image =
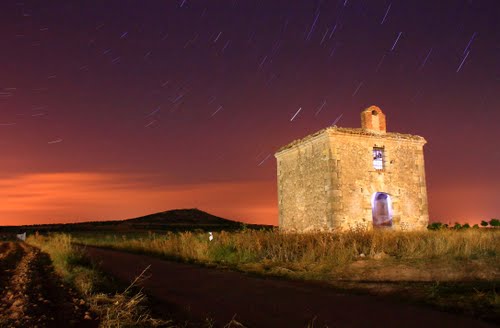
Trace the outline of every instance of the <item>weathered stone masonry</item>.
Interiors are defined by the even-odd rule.
[[[384,222],[382,226],[394,229],[424,229],[428,223],[428,212],[423,150],[425,139],[419,136],[386,132],[386,119],[380,108],[373,106],[361,112],[362,129],[329,127],[283,147],[275,154],[277,159],[279,222],[280,228],[287,230],[307,231],[362,226],[373,227],[375,222]],[[384,155],[379,161],[383,168],[375,168],[375,149]]]

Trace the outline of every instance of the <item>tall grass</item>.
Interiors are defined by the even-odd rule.
[[[157,255],[169,258],[208,263],[240,265],[255,263],[264,263],[298,269],[306,269],[314,267],[325,267],[332,268],[345,266],[362,257],[376,257],[382,254],[395,260],[444,259],[468,260],[481,259],[495,259],[500,248],[498,232],[480,229],[457,231],[450,230],[403,232],[358,229],[344,232],[320,233],[285,233],[277,231],[262,231],[248,230],[237,232],[226,232],[214,233],[214,239],[210,242],[208,234],[187,232],[181,233],[150,234],[139,238],[129,238],[125,236],[80,236],[77,240],[82,243]]]

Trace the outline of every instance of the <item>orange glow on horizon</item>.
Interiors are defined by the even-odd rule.
[[[488,221],[493,218],[495,218],[495,214],[498,200],[498,187],[493,180],[491,185],[477,185],[463,183],[463,185],[454,184],[444,186],[440,189],[436,189],[428,190],[428,194],[430,210],[430,222],[455,223],[465,223],[474,224],[479,223],[483,220]]]
[[[19,225],[126,219],[177,208],[197,208],[225,218],[252,223],[277,224],[277,208],[273,206],[275,194],[272,184],[265,182],[248,182],[171,185],[160,187],[146,182],[142,183],[140,175],[129,175],[94,173],[51,173],[23,175],[8,179],[0,180],[0,197],[3,201],[0,211],[0,225]],[[147,176],[143,176],[145,181],[152,180]]]
[[[126,219],[163,211],[182,208],[196,208],[224,218],[250,223],[278,225],[277,197],[275,181],[250,181],[195,184],[179,184],[159,186],[151,175],[79,172],[77,173],[46,173],[22,175],[0,180],[0,197],[2,204],[0,211],[0,225],[24,225]],[[472,224],[491,219],[491,213],[494,213],[496,201],[493,186],[469,186],[465,188],[451,186],[441,189],[433,189],[429,191],[430,212],[431,222],[438,221],[446,223],[465,222]]]

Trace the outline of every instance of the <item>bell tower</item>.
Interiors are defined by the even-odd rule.
[[[361,112],[361,123],[362,129],[372,132],[379,133],[386,133],[386,116],[379,107],[375,106],[370,106]]]

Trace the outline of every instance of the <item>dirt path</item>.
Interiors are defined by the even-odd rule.
[[[459,316],[387,300],[379,297],[344,294],[329,287],[325,284],[320,284],[255,277],[235,272],[218,270],[192,265],[171,262],[147,256],[97,248],[88,247],[87,251],[90,256],[99,262],[104,270],[124,281],[130,281],[149,265],[151,265],[150,276],[144,283],[145,291],[158,302],[157,307],[167,313],[182,310],[192,318],[200,322],[208,318],[214,319],[216,327],[223,327],[235,315],[237,320],[247,327],[305,327],[314,320],[314,327],[475,327],[492,327],[491,325],[466,317]]]
[[[79,300],[61,283],[53,271],[49,257],[35,248],[23,243],[12,242],[0,244],[0,327],[97,327],[97,322],[85,319],[85,308],[79,304]]]

